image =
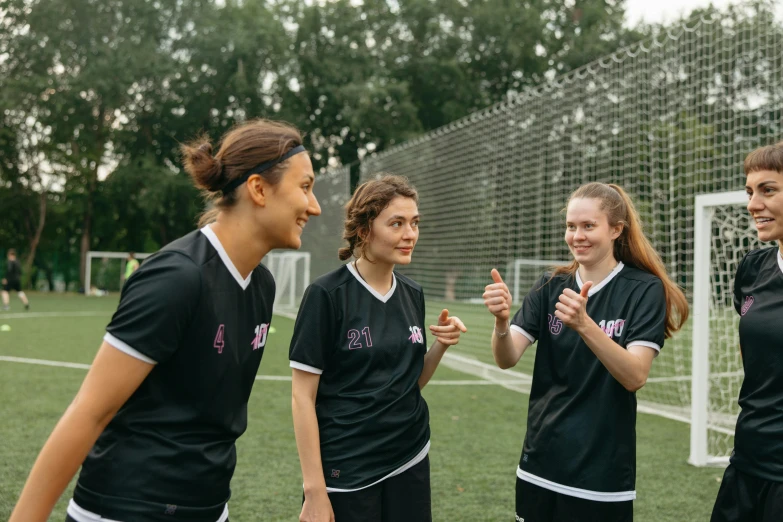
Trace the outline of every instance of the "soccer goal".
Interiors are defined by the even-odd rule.
[[[267,255],[261,262],[272,272],[276,285],[276,291],[274,307],[276,312],[296,313],[304,292],[310,281],[310,265],[311,257],[310,252],[290,251],[274,252]]]
[[[733,447],[734,431],[739,410],[738,397],[744,374],[741,358],[738,333],[739,317],[733,308],[733,284],[737,266],[747,252],[762,246],[746,208],[748,198],[744,191],[737,191],[697,196],[695,200],[694,247],[694,287],[692,317],[693,339],[692,345],[691,432],[690,463],[697,466],[726,465]]]
[[[529,292],[533,285],[539,278],[544,271],[553,267],[568,265],[568,261],[532,259],[515,259],[510,271],[513,275],[512,284],[512,299],[514,303],[521,304],[521,299]]]
[[[104,295],[108,293],[120,291],[124,282],[124,275],[129,252],[118,252],[88,251],[86,257],[84,295]],[[140,261],[152,255],[152,253],[134,253],[134,257]]]

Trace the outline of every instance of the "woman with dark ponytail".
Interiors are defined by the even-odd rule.
[[[38,456],[12,516],[11,522],[43,522],[81,464],[82,468],[65,520],[79,522],[112,521],[118,522],[151,521],[225,522],[228,518],[229,485],[236,463],[235,441],[246,429],[248,400],[263,353],[272,314],[275,286],[271,273],[259,263],[274,248],[299,248],[301,231],[310,217],[321,213],[313,192],[314,172],[298,131],[287,124],[257,119],[238,126],[225,135],[215,156],[207,138],[182,147],[183,164],[197,187],[203,190],[214,208],[202,217],[199,229],[173,242],[145,261],[123,287],[120,302],[85,381]]]
[[[667,338],[680,329],[689,314],[685,295],[669,277],[659,256],[644,235],[639,217],[629,196],[616,184],[590,183],[577,188],[567,203],[565,240],[574,258],[570,264],[543,275],[524,299],[522,306],[511,319],[511,294],[496,269],[491,271],[494,282],[487,286],[483,298],[488,309],[496,318],[491,344],[497,365],[504,369],[515,365],[529,346],[538,340],[531,391],[526,434],[516,480],[516,519],[543,522],[579,520],[585,522],[632,522],[635,496],[635,455],[636,391],[645,384],[653,362]]]
[[[360,185],[348,203],[343,237],[348,244],[337,255],[348,264],[315,280],[306,291],[297,319],[290,348],[290,365],[293,370],[292,394],[294,425],[304,484],[304,498],[300,522],[431,522],[430,469],[428,455],[430,440],[428,408],[420,392],[430,379],[448,347],[457,344],[465,326],[445,309],[429,330],[436,339],[428,351],[426,347],[424,298],[421,285],[394,271],[395,266],[410,264],[419,233],[418,195],[404,177],[388,175]]]

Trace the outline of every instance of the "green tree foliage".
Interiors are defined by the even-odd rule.
[[[366,0],[360,3],[347,0],[303,2],[293,0],[4,0],[0,5],[0,187],[1,249],[13,243],[50,281],[59,270],[69,282],[82,277],[87,250],[153,250],[192,229],[202,202],[179,166],[178,145],[204,132],[215,140],[237,122],[256,117],[284,119],[304,130],[317,167],[354,164],[364,156],[432,130],[639,38],[639,33],[622,28],[622,0],[529,0]]]

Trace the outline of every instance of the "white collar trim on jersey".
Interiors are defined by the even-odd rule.
[[[208,239],[219,255],[219,256],[228,270],[233,277],[242,288],[244,290],[248,287],[251,281],[252,271],[250,273],[247,278],[243,279],[214,232],[209,224],[200,229],[200,230]]]
[[[591,287],[588,293],[588,297],[593,295],[599,291],[604,287],[624,268],[624,264],[620,261],[617,266],[612,270],[612,272],[598,284]],[[581,292],[583,284],[577,268],[576,275],[576,282]]]
[[[389,291],[384,296],[371,287],[361,276],[356,270],[352,262],[345,265],[351,273],[372,295],[382,302],[386,303],[391,298],[395,291],[397,284],[396,275],[392,271],[393,282]]]
[[[782,248],[778,250],[778,254],[777,258],[779,269],[780,267],[781,272],[783,272],[783,246]]]

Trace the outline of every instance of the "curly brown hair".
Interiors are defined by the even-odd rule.
[[[339,259],[344,261],[352,256],[365,257],[366,249],[369,240],[372,223],[385,208],[397,197],[403,197],[413,199],[418,205],[418,193],[406,177],[388,174],[379,174],[379,179],[367,181],[359,186],[346,206],[346,218],[344,224],[343,239],[348,242],[348,246],[340,248],[338,252]],[[361,254],[356,256],[357,250]]]

